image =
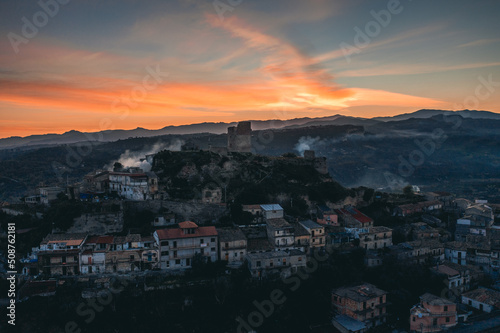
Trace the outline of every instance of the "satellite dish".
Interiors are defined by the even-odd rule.
[[[422,313],[418,313],[418,317],[421,318],[422,318]]]

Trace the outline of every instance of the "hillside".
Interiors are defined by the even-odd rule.
[[[317,156],[323,156],[327,158],[330,175],[343,186],[350,187],[364,186],[388,190],[400,188],[409,183],[422,186],[423,190],[446,190],[471,198],[482,197],[500,201],[500,120],[437,115],[429,118],[411,118],[403,120],[377,121],[360,125],[329,125],[332,120],[310,127],[311,120],[301,125],[276,129],[254,130],[252,137],[252,146],[255,153],[270,156],[277,156],[292,152],[300,155],[305,149],[314,149]],[[12,200],[30,193],[41,183],[48,185],[65,184],[80,181],[85,174],[93,170],[106,167],[118,159],[137,166],[144,155],[165,149],[178,150],[183,142],[192,142],[201,149],[226,146],[227,134],[206,134],[170,135],[145,138],[133,138],[109,142],[82,143],[30,149],[0,150],[0,200]],[[414,157],[423,155],[423,159],[408,167],[410,154]],[[430,140],[431,150],[424,152],[420,146]],[[412,172],[399,172],[404,166]],[[340,121],[346,121],[350,118],[336,117]]]
[[[202,195],[204,189],[214,190],[218,188],[222,191],[223,201],[245,204],[252,204],[278,202],[293,200],[297,208],[306,208],[303,198],[323,203],[328,202],[334,203],[347,197],[356,195],[355,191],[346,189],[336,182],[327,174],[322,174],[315,169],[313,161],[290,154],[280,157],[272,157],[250,154],[244,154],[234,153],[229,156],[224,156],[206,151],[182,152],[162,151],[155,155],[152,170],[156,172],[159,177],[160,186],[164,187],[170,198],[189,200],[193,199],[200,200],[204,199]]]

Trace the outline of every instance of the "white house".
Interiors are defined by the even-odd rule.
[[[489,313],[496,309],[500,309],[500,292],[487,288],[482,287],[462,294],[462,303],[470,306],[481,311]]]
[[[262,211],[262,213],[265,219],[274,219],[283,218],[284,216],[284,212],[282,207],[278,204],[265,204],[260,206]]]

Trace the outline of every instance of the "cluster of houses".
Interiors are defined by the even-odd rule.
[[[439,332],[447,330],[466,320],[475,311],[486,313],[500,310],[500,291],[482,287],[470,291],[466,282],[463,293],[458,297],[458,302],[452,301],[448,298],[437,296],[430,293],[425,293],[419,297],[419,302],[410,309],[409,319],[411,332]],[[334,289],[331,294],[331,302],[334,313],[332,324],[337,330],[343,333],[362,333],[386,323],[388,315],[387,308],[388,304],[388,292],[368,283],[364,283],[359,285]],[[447,269],[442,269],[436,274],[452,275],[454,279],[458,276],[464,278],[459,272],[448,266],[443,266]]]
[[[387,257],[412,264],[430,264],[430,271],[441,278],[446,287],[439,296],[428,293],[421,295],[418,303],[410,309],[410,332],[439,332],[449,329],[466,320],[474,311],[488,313],[500,311],[500,291],[493,289],[477,286],[477,282],[486,276],[498,280],[500,241],[500,230],[494,223],[494,210],[484,201],[471,202],[465,199],[453,199],[449,193],[438,192],[429,194],[429,200],[416,204],[397,206],[394,215],[405,216],[417,213],[428,213],[435,210],[445,209],[458,213],[462,216],[457,221],[454,235],[455,241],[451,241],[436,228],[424,222],[413,223],[408,226],[412,241],[392,245],[392,243],[384,244],[384,251],[373,251],[381,246],[381,241],[393,231],[388,228],[382,227],[371,228],[372,236],[367,238],[362,231],[339,227],[330,230],[341,245],[359,238],[359,246],[366,249],[365,264],[370,267],[379,266]],[[340,288],[332,291],[332,306],[335,314],[332,323],[339,332],[364,332],[373,327],[384,324],[386,315],[386,292],[372,285],[367,283],[357,286]],[[377,239],[379,243],[369,243],[373,239]],[[437,223],[431,219],[429,222]]]
[[[197,257],[207,261],[226,260],[229,267],[239,267],[247,260],[252,276],[263,277],[272,274],[288,276],[306,264],[306,257],[311,251],[325,249],[325,231],[323,226],[309,220],[299,222],[292,225],[283,218],[283,207],[275,205],[259,205],[265,219],[265,224],[243,228],[238,227],[224,228],[217,228],[213,226],[199,226],[191,221],[185,221],[172,226],[168,223],[160,223],[165,217],[156,219],[152,224],[168,226],[157,230],[150,236],[142,236],[138,234],[129,234],[125,236],[74,234],[49,234],[29,256],[21,261],[24,265],[23,273],[29,275],[43,274],[49,276],[87,274],[120,273],[153,269],[170,270],[191,268]],[[255,237],[251,234],[257,230],[263,230],[265,234]]]
[[[455,199],[445,192],[428,193],[427,201],[395,207],[394,215],[405,216],[423,212],[422,221],[407,225],[407,236],[411,241],[393,244],[393,229],[374,225],[374,220],[353,207],[334,209],[324,205],[317,205],[313,220],[301,220],[285,217],[283,208],[278,204],[243,205],[243,211],[250,213],[254,219],[250,225],[227,227],[203,226],[191,221],[175,223],[175,215],[157,217],[152,223],[157,229],[150,235],[129,234],[125,236],[74,234],[49,234],[30,255],[22,260],[24,275],[42,274],[47,276],[122,273],[158,269],[166,272],[191,268],[196,260],[210,261],[225,260],[228,267],[237,268],[246,264],[253,278],[287,278],[306,265],[307,258],[316,252],[337,247],[361,248],[366,250],[365,263],[368,267],[380,266],[388,258],[410,264],[427,264],[433,274],[440,276],[446,285],[448,294],[439,296],[426,293],[420,296],[419,303],[410,309],[409,323],[411,332],[438,332],[452,327],[466,320],[473,310],[488,312],[500,310],[500,291],[477,286],[475,282],[486,276],[497,279],[500,268],[500,228],[494,224],[494,211],[486,202]],[[356,286],[339,288],[332,291],[333,325],[339,332],[363,332],[385,323],[387,318],[388,293],[371,284],[366,283]],[[86,176],[86,188],[88,193],[102,193],[117,192],[120,196],[136,200],[152,199],[159,188],[156,175],[135,169],[107,172]],[[430,214],[441,209],[460,213],[454,232],[443,235],[443,228],[438,228],[439,220]],[[220,201],[223,192],[212,189],[210,194],[203,195],[207,202]],[[450,301],[450,292],[458,301]],[[54,189],[50,192],[52,197],[58,192]]]
[[[146,171],[137,167],[131,167],[127,168],[115,167],[113,171],[105,170],[96,170],[84,176],[83,182],[73,186],[69,186],[65,188],[59,187],[38,187],[36,195],[29,196],[25,197],[24,201],[29,204],[38,204],[49,205],[51,201],[55,200],[60,193],[65,193],[72,199],[97,201],[107,196],[114,195],[125,199],[138,201],[158,199],[160,195],[158,184],[158,177],[153,171]]]
[[[246,261],[251,274],[254,278],[263,278],[275,276],[287,277],[306,265],[306,259],[316,251],[324,251],[326,247],[337,246],[330,236],[329,228],[343,228],[351,239],[359,239],[359,245],[369,251],[392,247],[392,229],[381,226],[373,226],[373,220],[352,207],[339,210],[331,210],[324,207],[317,209],[323,213],[317,222],[310,220],[288,222],[284,217],[284,209],[278,204],[263,204],[243,207],[252,214],[259,223],[244,226],[220,228],[213,226],[200,226],[190,220],[176,224],[171,222],[175,219],[170,215],[156,218],[152,223],[158,229],[151,235],[129,234],[125,236],[74,234],[49,234],[22,262],[24,266],[23,273],[27,275],[43,274],[48,276],[86,274],[121,273],[152,269],[169,270],[180,270],[191,268],[196,257],[209,261],[225,260],[229,267],[239,267]]]

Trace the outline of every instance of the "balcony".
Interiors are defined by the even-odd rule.
[[[221,247],[221,251],[229,251],[244,250],[248,247],[244,246],[236,246],[234,247]]]

